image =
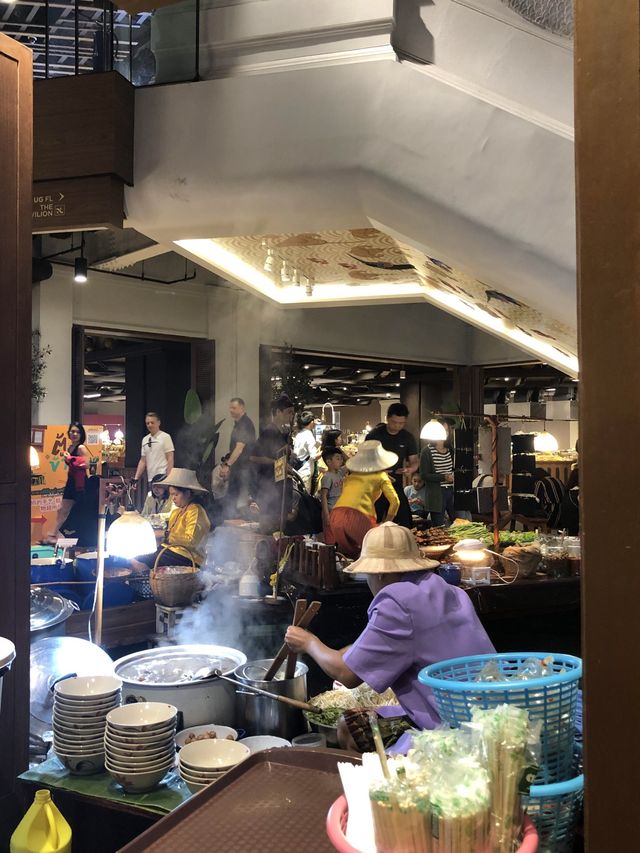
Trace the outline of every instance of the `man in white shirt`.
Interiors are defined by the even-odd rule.
[[[149,482],[158,474],[169,475],[174,465],[174,446],[170,435],[160,430],[161,423],[159,415],[155,412],[148,412],[145,417],[145,424],[149,434],[142,440],[141,457],[136,470],[135,481],[139,480],[145,470]]]

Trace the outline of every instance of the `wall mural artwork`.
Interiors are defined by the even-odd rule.
[[[501,289],[467,274],[436,257],[431,257],[418,250],[400,243],[388,235],[376,229],[362,228],[345,230],[332,230],[299,234],[257,235],[218,239],[214,241],[259,270],[264,270],[267,253],[273,253],[273,275],[275,284],[288,284],[294,269],[301,276],[312,278],[316,284],[344,284],[355,287],[361,284],[380,282],[391,283],[419,283],[455,296],[468,307],[480,308],[491,316],[500,319],[554,347],[562,355],[575,356],[577,352],[577,330],[550,318]],[[283,261],[286,269],[286,278],[281,277]]]

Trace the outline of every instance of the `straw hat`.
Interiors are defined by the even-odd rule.
[[[186,489],[196,492],[206,493],[207,489],[201,486],[197,479],[195,471],[183,468],[173,468],[171,472],[165,478],[161,484],[166,487],[173,486],[177,488]]]
[[[363,473],[374,473],[383,471],[392,467],[398,462],[398,455],[393,452],[385,450],[382,446],[381,442],[376,440],[367,440],[360,445],[356,455],[348,459],[345,466],[351,471]]]
[[[370,530],[364,537],[360,558],[344,569],[344,573],[386,574],[421,571],[438,568],[439,562],[422,557],[419,550],[415,539],[411,531],[392,522],[387,522]]]

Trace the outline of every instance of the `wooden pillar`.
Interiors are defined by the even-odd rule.
[[[457,367],[453,370],[454,382],[454,398],[462,411],[477,414],[483,413],[484,409],[484,367],[476,365]]]
[[[32,55],[30,50],[0,33],[0,150],[2,154],[0,173],[0,297],[3,327],[0,337],[0,364],[2,368],[2,404],[0,412],[0,540],[2,547],[0,610],[0,633],[15,643],[17,655],[13,668],[4,678],[0,711],[0,849],[8,850],[8,837],[16,819],[15,778],[27,767],[29,718],[29,598],[30,476],[28,461],[30,434],[31,358],[31,221],[32,195]]]
[[[628,850],[637,834],[637,786],[640,763],[640,731],[636,722],[640,700],[640,660],[638,656],[638,608],[640,577],[637,553],[640,534],[640,453],[637,446],[640,417],[640,85],[638,69],[640,46],[640,13],[638,0],[619,0],[605,5],[599,0],[576,0],[575,70],[576,74],[576,133],[580,378],[580,466],[583,543],[583,652],[585,660],[586,820],[587,849],[594,852]]]

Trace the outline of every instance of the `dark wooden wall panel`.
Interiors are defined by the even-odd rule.
[[[16,819],[16,801],[13,795],[16,775],[27,767],[29,718],[29,598],[30,474],[28,464],[28,450],[30,435],[31,251],[32,161],[32,74],[31,51],[0,33],[0,151],[2,155],[0,178],[0,301],[2,305],[3,330],[0,336],[0,364],[2,368],[2,404],[0,410],[0,539],[2,546],[2,565],[0,569],[0,634],[16,643],[17,657],[13,669],[4,680],[0,713],[0,849],[8,849],[8,836]]]
[[[575,50],[577,217],[579,301],[580,414],[580,476],[583,543],[582,557],[583,643],[585,666],[586,831],[588,852],[608,853],[637,848],[637,789],[640,760],[640,730],[636,722],[640,702],[640,663],[637,655],[640,582],[637,553],[640,530],[640,455],[637,446],[640,417],[640,134],[640,82],[637,63],[640,52],[640,12],[638,0],[620,0],[604,5],[598,0],[577,0]]]
[[[117,71],[35,81],[34,87],[34,182],[110,174],[118,177],[128,184],[133,184],[133,164],[134,88]]]

